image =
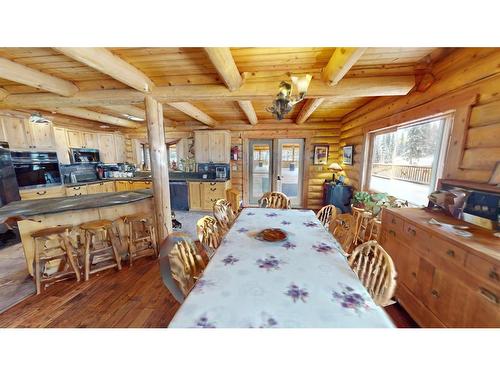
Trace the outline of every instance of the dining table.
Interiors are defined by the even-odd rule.
[[[316,217],[312,210],[295,209],[244,208],[224,237],[220,246],[169,324],[169,328],[363,328],[395,327],[383,308],[375,304],[368,292],[351,268],[338,242]],[[278,242],[266,242],[258,233],[267,228],[278,228],[286,232],[287,238]]]

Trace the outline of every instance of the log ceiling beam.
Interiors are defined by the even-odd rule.
[[[238,103],[240,107],[245,114],[247,118],[251,125],[255,125],[258,124],[258,118],[251,101],[247,100],[239,100]]]
[[[81,108],[70,108],[41,108],[43,109],[60,114],[80,118],[90,120],[113,125],[122,127],[131,128],[136,128],[142,125],[136,122],[131,121],[96,112]]]
[[[145,110],[142,109],[132,105],[118,105],[116,106],[103,106],[101,107],[105,109],[122,115],[123,116],[128,115],[143,119],[143,121],[145,120],[146,116]]]
[[[296,123],[299,124],[303,124],[312,114],[323,102],[325,98],[316,98],[314,99],[307,99],[303,106],[302,107],[296,118]]]
[[[2,100],[9,95],[9,94],[10,93],[5,90],[1,88],[0,89],[0,101]]]
[[[243,82],[241,75],[234,61],[233,57],[231,53],[230,48],[205,48],[206,53],[217,71],[220,77],[224,82],[228,89],[232,92],[238,90],[241,86]]]
[[[107,75],[139,91],[146,93],[150,93],[154,87],[154,83],[143,73],[138,69],[114,54],[105,48],[57,48],[55,49],[67,56]]]
[[[62,97],[57,95],[44,93],[30,94],[11,94],[0,102],[0,108],[11,108],[64,107],[77,107],[108,106],[138,104],[144,102],[144,94],[138,91],[129,89],[115,89],[111,90],[81,91],[70,97]],[[312,80],[306,98],[324,97],[324,99],[383,96],[397,96],[406,95],[415,85],[415,76],[383,76],[379,77],[345,78],[336,85],[331,87],[322,81]],[[263,83],[245,83],[236,91],[232,92],[227,88],[221,85],[192,85],[157,87],[153,89],[153,96],[162,102],[168,102],[198,100],[236,101],[241,100],[256,100],[260,99],[271,100],[275,98],[277,90],[276,82],[265,82]]]
[[[72,96],[79,91],[77,86],[70,82],[28,67],[4,58],[0,58],[0,77],[5,79],[56,94],[64,96]]]
[[[351,48],[337,47],[331,57],[327,65],[323,70],[322,75],[323,81],[325,81],[328,85],[333,86],[338,84],[340,80],[344,77],[351,68],[359,59],[362,55],[365,52],[366,48]]]
[[[168,105],[178,110],[208,126],[213,127],[217,124],[217,121],[215,120],[192,104],[188,102],[169,102]]]

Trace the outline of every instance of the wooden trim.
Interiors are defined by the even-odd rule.
[[[56,48],[55,49],[67,56],[111,77],[141,92],[150,93],[155,84],[146,75],[136,68],[112,53],[105,48],[71,48]]]
[[[180,111],[193,118],[210,127],[214,127],[218,122],[192,104],[188,102],[176,102],[174,103],[168,103],[168,105]]]
[[[125,114],[144,119],[145,121],[146,114],[144,110],[135,106],[131,105],[118,105],[116,106],[103,106],[103,108],[107,109],[116,113],[123,115]]]
[[[79,90],[77,86],[70,82],[62,79],[39,71],[17,63],[7,59],[0,57],[0,77],[1,77],[10,81],[17,82],[32,87],[60,95],[67,96],[71,96],[78,92]]]
[[[298,124],[303,124],[312,114],[323,102],[326,98],[317,98],[313,99],[308,99],[306,100],[297,116],[295,122]]]
[[[469,124],[472,107],[473,106],[469,105],[458,107],[455,113],[453,119],[448,147],[443,170],[443,176],[449,179],[457,178],[463,158],[467,137],[467,132]]]
[[[111,124],[117,126],[131,128],[136,128],[142,126],[140,123],[135,122],[92,111],[86,109],[80,108],[45,108],[46,110],[69,116],[81,118],[96,121],[103,123]]]
[[[238,103],[240,107],[245,114],[251,125],[257,125],[258,123],[258,119],[256,113],[254,109],[251,101],[247,101],[239,100]]]

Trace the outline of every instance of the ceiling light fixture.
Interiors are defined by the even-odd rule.
[[[101,125],[98,127],[105,129],[110,128],[110,126],[106,125]]]
[[[132,115],[126,114],[121,114],[124,116],[128,119],[133,121],[142,122],[145,120],[143,119]]]
[[[291,76],[292,83],[284,81],[280,82],[279,92],[273,102],[273,105],[265,109],[272,114],[277,120],[282,120],[286,114],[292,110],[294,105],[304,99],[306,93],[313,75],[307,74],[303,77]],[[293,85],[297,89],[298,95],[293,96]]]
[[[31,123],[40,124],[47,124],[51,122],[49,119],[45,118],[42,114],[38,113],[32,113],[30,116],[29,120]]]

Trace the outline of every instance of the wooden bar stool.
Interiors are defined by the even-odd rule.
[[[154,257],[158,257],[158,250],[155,233],[155,222],[154,213],[141,213],[137,214],[122,217],[125,225],[127,234],[129,263],[132,267],[133,260],[141,257],[150,255]]]
[[[121,259],[119,253],[120,244],[119,239],[113,228],[113,222],[109,220],[98,220],[89,222],[80,225],[80,229],[83,231],[84,243],[84,273],[86,282],[89,278],[89,275],[103,270],[116,267],[119,270],[121,270]],[[92,266],[95,260],[95,267]]]
[[[75,275],[77,281],[80,281],[80,271],[77,265],[75,257],[75,251],[68,238],[68,231],[73,227],[69,226],[57,226],[39,230],[31,233],[31,237],[33,238],[35,243],[34,266],[34,272],[37,294],[40,294],[42,290],[42,283],[47,283],[59,281],[71,275]],[[49,275],[46,268],[47,262],[51,262],[60,260],[57,270]]]

